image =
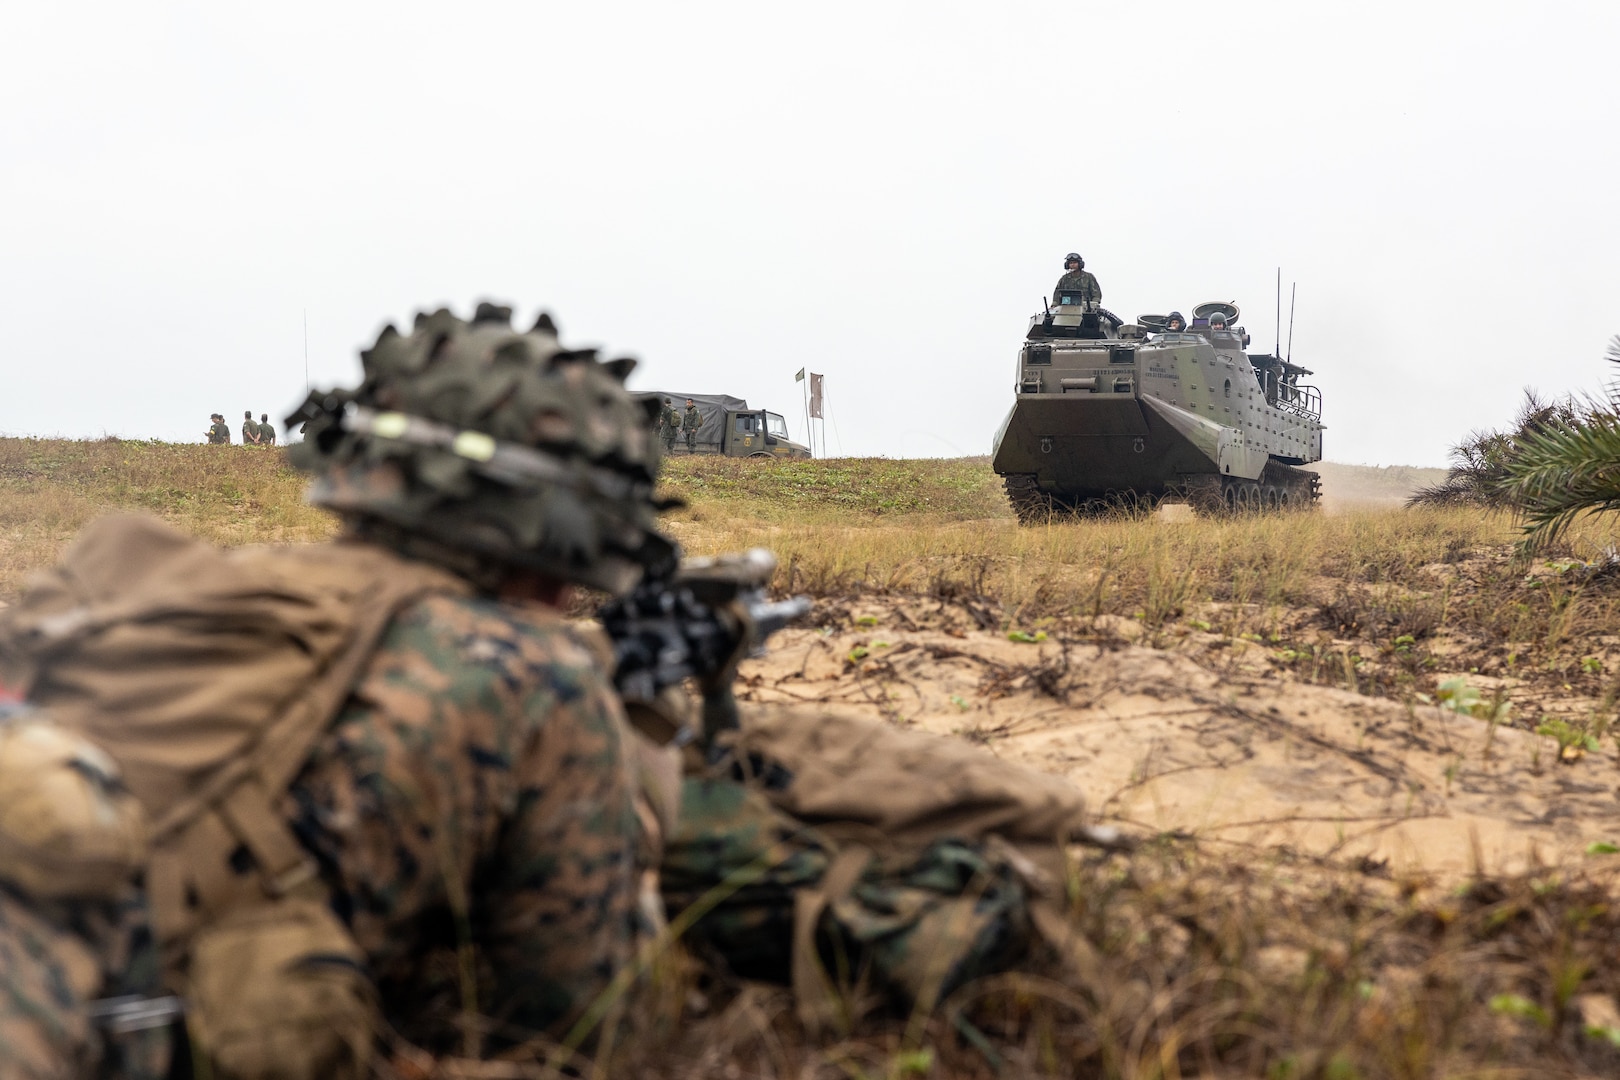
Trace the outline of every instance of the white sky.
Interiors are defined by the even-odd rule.
[[[1070,3],[353,3],[13,3],[4,13],[0,105],[0,432],[200,439],[209,412],[282,414],[304,396],[303,314],[314,383],[348,384],[358,375],[355,351],[385,323],[446,302],[465,312],[482,296],[555,312],[567,342],[641,357],[633,386],[738,395],[783,412],[802,440],[797,368],[826,372],[835,453],[913,456],[984,453],[1012,398],[1012,362],[1027,320],[1076,248],[1101,280],[1106,306],[1125,316],[1235,298],[1258,349],[1272,343],[1275,267],[1300,284],[1293,356],[1319,373],[1330,460],[1435,465],[1468,429],[1505,423],[1527,383],[1550,393],[1598,387],[1605,341],[1620,329],[1620,93],[1614,81],[1620,2]]]

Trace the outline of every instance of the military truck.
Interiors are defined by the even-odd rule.
[[[677,412],[684,415],[686,399],[691,399],[703,418],[695,438],[695,453],[756,458],[812,458],[809,448],[790,439],[785,419],[781,414],[761,409],[751,409],[745,400],[727,395],[713,395],[667,392],[657,392],[658,400],[669,398]],[[676,435],[673,453],[679,455],[688,453],[685,432]]]
[[[1246,353],[1249,337],[1236,322],[1241,313],[1234,303],[1211,302],[1198,305],[1184,329],[1172,331],[1165,316],[1145,315],[1130,323],[1074,293],[1059,293],[1056,303],[1032,317],[1015,365],[1015,402],[993,441],[993,470],[1003,478],[1010,504],[1022,524],[1045,522],[1056,513],[1096,511],[1112,507],[1149,507],[1166,498],[1183,498],[1202,514],[1310,507],[1319,496],[1318,474],[1298,467],[1322,458],[1321,396],[1316,388],[1301,381],[1312,372],[1276,355]]]

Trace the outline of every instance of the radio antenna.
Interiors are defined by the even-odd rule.
[[[1294,325],[1295,304],[1295,300],[1297,293],[1297,282],[1293,282],[1291,286],[1290,313],[1288,347],[1287,361],[1291,363],[1292,337]]]
[[[1275,311],[1276,319],[1274,342],[1274,355],[1280,354],[1281,350],[1280,319],[1280,266],[1277,270]]]

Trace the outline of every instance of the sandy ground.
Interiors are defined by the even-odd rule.
[[[1611,749],[1565,758],[1553,740],[1428,706],[1413,707],[1339,690],[1262,677],[1240,665],[1203,663],[1191,655],[1132,644],[1136,624],[1118,619],[1095,644],[1015,643],[937,605],[863,604],[841,615],[845,631],[789,630],[774,638],[769,656],[746,663],[740,689],[745,700],[838,704],[877,718],[981,742],[998,755],[1068,778],[1084,789],[1098,818],[1141,835],[1173,831],[1232,846],[1234,857],[1258,857],[1259,849],[1287,848],[1302,855],[1346,860],[1400,877],[1455,879],[1478,867],[1501,872],[1585,858],[1589,843],[1620,840],[1620,763]]]

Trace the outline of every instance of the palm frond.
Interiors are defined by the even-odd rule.
[[[1555,424],[1524,435],[1519,441],[1513,459],[1507,464],[1500,492],[1524,519],[1526,536],[1523,543],[1526,550],[1535,550],[1557,539],[1580,514],[1589,511],[1620,511],[1620,415],[1610,412],[1596,412],[1569,423]]]

